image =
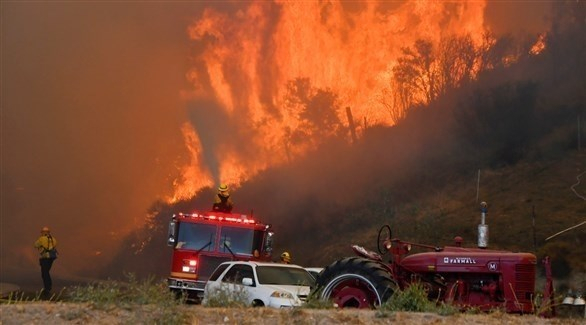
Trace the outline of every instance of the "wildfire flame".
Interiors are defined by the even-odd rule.
[[[545,49],[546,45],[546,33],[543,33],[539,35],[538,39],[534,45],[531,48],[529,52],[534,55],[538,55],[539,54]]]
[[[435,1],[376,2],[306,1],[257,1],[234,4],[243,7],[226,11],[208,8],[188,28],[190,38],[199,49],[194,59],[194,68],[188,72],[187,77],[194,87],[190,97],[198,106],[200,99],[211,100],[218,105],[206,109],[216,109],[235,122],[229,126],[248,131],[246,140],[248,152],[243,152],[235,146],[204,147],[202,139],[206,132],[187,123],[183,128],[186,144],[191,154],[191,162],[182,172],[182,178],[177,181],[174,200],[191,197],[198,189],[222,182],[235,186],[271,165],[283,163],[304,153],[319,141],[318,134],[310,134],[313,140],[300,145],[291,141],[291,134],[300,127],[299,110],[288,101],[288,91],[291,81],[306,77],[314,89],[326,89],[337,95],[336,102],[339,108],[350,107],[355,120],[360,127],[357,132],[371,125],[392,125],[396,120],[383,99],[397,94],[391,89],[393,82],[393,70],[406,47],[411,47],[418,40],[427,40],[437,48],[444,38],[468,35],[474,46],[480,47],[486,36],[487,30],[484,21],[485,2],[473,0],[453,2]],[[217,173],[203,163],[206,154],[215,156]],[[346,111],[340,108],[337,112],[340,121],[347,125]],[[414,98],[423,98],[423,94],[413,94]]]

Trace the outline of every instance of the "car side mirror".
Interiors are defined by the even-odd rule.
[[[252,286],[253,284],[253,279],[251,278],[246,277],[242,279],[242,284],[246,286]]]

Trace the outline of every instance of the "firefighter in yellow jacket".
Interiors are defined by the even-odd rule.
[[[50,271],[53,263],[57,256],[57,252],[56,248],[57,244],[57,239],[51,235],[50,229],[47,227],[43,227],[41,230],[41,235],[35,243],[34,245],[38,250],[40,255],[39,260],[44,288],[43,294],[45,297],[49,297],[52,289],[52,280],[50,275]]]
[[[229,190],[229,186],[223,184],[218,187],[218,192],[215,197],[213,205],[213,211],[223,212],[227,213],[231,213],[233,207],[233,203],[230,197]]]

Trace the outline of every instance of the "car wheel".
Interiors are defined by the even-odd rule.
[[[260,300],[256,299],[252,301],[252,307],[264,307],[264,303]]]

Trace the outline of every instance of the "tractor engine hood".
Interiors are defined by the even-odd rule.
[[[401,266],[410,271],[415,273],[436,272],[440,272],[495,273],[501,272],[505,266],[536,264],[536,256],[530,253],[516,253],[504,251],[456,248],[452,249],[447,247],[443,251],[419,253],[404,257],[401,262]]]

